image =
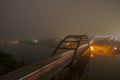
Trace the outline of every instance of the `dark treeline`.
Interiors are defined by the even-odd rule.
[[[20,68],[24,66],[25,65],[23,61],[17,61],[13,56],[6,52],[2,51],[0,51],[0,76],[8,73]]]

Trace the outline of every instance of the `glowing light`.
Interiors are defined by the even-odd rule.
[[[37,43],[39,41],[37,40],[33,40],[34,43]]]
[[[90,54],[90,58],[93,58],[94,55],[92,54]]]
[[[94,49],[93,46],[90,46],[90,48],[93,52]]]
[[[64,44],[67,46],[69,46],[71,44],[68,42]]]
[[[114,50],[118,49],[116,48],[118,47],[114,47]]]
[[[10,44],[18,44],[20,42],[18,41],[10,41]]]
[[[115,54],[115,50],[118,48],[114,47],[113,49],[112,45],[92,45],[91,47],[90,45],[91,52],[92,54],[101,55],[107,55],[114,56]]]
[[[16,41],[11,42],[14,44],[16,44]]]
[[[65,45],[66,47],[71,48],[76,48],[77,44],[73,42],[66,42]]]

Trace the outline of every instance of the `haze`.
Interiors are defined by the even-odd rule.
[[[63,37],[70,34],[86,34],[89,36],[93,36],[98,34],[107,35],[120,35],[120,1],[118,0],[0,0],[0,11],[1,9],[0,16],[0,39],[26,39],[37,38],[41,39],[46,38],[52,38]]]

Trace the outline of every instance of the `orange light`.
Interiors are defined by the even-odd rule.
[[[93,46],[90,46],[90,48],[93,52],[94,49]]]
[[[90,54],[90,58],[93,58],[94,55],[92,54]]]
[[[115,51],[113,51],[117,48],[114,48],[110,45],[92,45],[91,47],[90,45],[91,52],[92,54],[103,55],[109,55],[114,56],[115,55]]]
[[[64,45],[69,46],[71,44],[68,42]]]

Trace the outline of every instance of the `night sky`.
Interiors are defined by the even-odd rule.
[[[120,36],[120,1],[118,0],[0,0],[0,39],[25,39],[40,38],[38,39],[48,38],[63,37],[69,34],[86,34],[89,36],[93,36],[98,34],[107,35],[116,35]]]

